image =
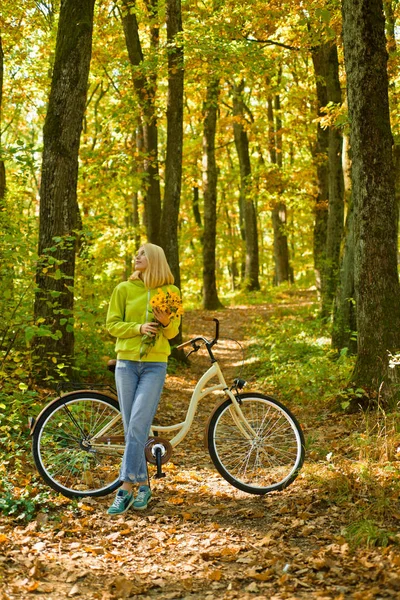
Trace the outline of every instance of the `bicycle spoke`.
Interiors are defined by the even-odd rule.
[[[123,423],[115,400],[101,399],[95,392],[92,398],[82,397],[78,393],[76,399],[61,399],[60,404],[49,407],[48,416],[44,415],[34,434],[34,453],[35,461],[45,479],[58,491],[67,495],[101,495],[107,492],[108,488],[118,486],[118,474],[124,446],[122,442],[120,448],[110,447],[106,444],[99,446],[90,444],[99,432],[106,432],[111,439],[124,439]]]
[[[210,438],[210,453],[217,468],[224,477],[241,489],[255,493],[261,493],[284,486],[294,478],[303,459],[301,436],[298,427],[285,409],[273,400],[259,395],[254,397],[249,394],[242,397],[240,419],[235,412],[235,408],[228,400],[225,405],[218,407],[210,424],[213,434]]]

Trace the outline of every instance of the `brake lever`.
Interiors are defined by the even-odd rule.
[[[187,355],[186,353],[186,358],[187,358],[193,353],[198,351],[201,347],[202,346],[198,345],[194,342],[192,345],[192,349],[193,348]]]

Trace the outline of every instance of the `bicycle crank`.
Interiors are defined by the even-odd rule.
[[[172,454],[172,447],[169,441],[163,438],[157,437],[153,438],[149,438],[145,446],[145,455],[148,462],[157,466],[157,472],[155,476],[157,478],[165,477],[165,473],[162,472],[161,465],[168,462]]]

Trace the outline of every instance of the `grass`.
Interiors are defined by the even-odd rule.
[[[394,534],[378,524],[373,520],[367,519],[363,519],[353,523],[346,528],[345,532],[345,536],[348,541],[350,546],[354,548],[361,546],[365,546],[369,548],[378,546],[385,547],[389,544],[391,537]]]
[[[312,302],[299,305],[294,298],[285,298],[273,310],[272,316],[266,318],[260,317],[252,324],[249,333],[253,339],[249,351],[256,360],[257,380],[263,388],[287,401],[302,405],[309,403],[323,405],[327,402],[334,402],[340,390],[346,385],[354,365],[354,357],[348,357],[345,352],[339,357],[331,350],[329,326],[318,318],[318,306]],[[250,368],[254,371],[254,362]]]
[[[339,357],[331,348],[329,326],[318,318],[318,306],[311,298],[306,302],[295,293],[276,294],[268,317],[258,317],[249,327],[251,342],[248,351],[251,361],[246,370],[257,373],[257,386],[279,398],[292,409],[302,424],[306,440],[306,461],[299,480],[308,489],[313,489],[328,505],[337,507],[341,516],[342,532],[350,547],[383,547],[400,541],[395,533],[400,515],[399,504],[400,488],[400,420],[397,406],[389,411],[382,402],[373,410],[350,415],[345,412],[348,396],[358,392],[348,387],[355,360],[344,351]]]

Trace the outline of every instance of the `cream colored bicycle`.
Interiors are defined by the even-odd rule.
[[[218,390],[224,395],[214,408],[208,421],[205,438],[211,458],[218,472],[233,486],[248,493],[261,495],[286,488],[297,476],[304,461],[304,438],[300,425],[290,410],[274,398],[256,392],[242,393],[245,381],[237,379],[229,387],[212,350],[219,338],[219,321],[214,319],[216,326],[215,337],[210,340],[200,336],[181,344],[179,348],[192,347],[188,355],[205,346],[212,364],[198,381],[193,391],[184,421],[168,426],[154,425],[145,450],[147,460],[157,466],[157,477],[163,476],[162,467],[170,458],[174,447],[183,441],[190,430],[200,401]],[[40,474],[53,489],[67,497],[101,496],[111,493],[120,485],[119,470],[124,449],[124,431],[116,391],[87,390],[71,391],[55,399],[46,406],[36,419],[30,418],[34,460]]]

